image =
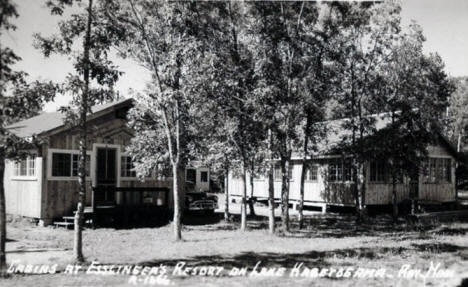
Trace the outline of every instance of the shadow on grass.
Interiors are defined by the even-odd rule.
[[[235,255],[194,256],[195,257],[166,260],[160,260],[141,262],[142,265],[149,266],[158,266],[162,264],[173,267],[179,262],[185,262],[187,266],[195,267],[196,266],[223,266],[225,269],[246,267],[250,270],[261,260],[261,266],[270,268],[277,267],[293,268],[295,264],[302,263],[307,267],[311,268],[319,266],[324,267],[334,265],[328,261],[344,260],[343,265],[349,264],[354,265],[356,260],[366,259],[367,260],[384,259],[390,256],[398,256],[412,252],[418,252],[423,248],[419,246],[415,249],[406,247],[357,248],[341,249],[326,251],[310,251],[302,253],[283,253],[261,252],[245,252]],[[424,249],[424,252],[432,252],[436,253],[443,252],[453,252],[454,249],[460,250],[465,248],[453,245],[449,248],[435,249]]]
[[[416,248],[417,251],[435,253],[447,252],[450,253],[460,251],[464,251],[468,250],[468,248],[466,247],[451,244],[447,243],[427,243],[425,244],[412,244],[412,246]]]
[[[383,216],[367,217],[364,221],[357,223],[355,215],[349,214],[319,214],[315,215],[307,215],[304,220],[304,228],[300,230],[296,215],[290,218],[290,228],[291,232],[285,233],[281,233],[281,225],[280,218],[276,218],[276,227],[280,236],[298,238],[341,238],[363,236],[370,236],[391,237],[399,241],[411,239],[430,239],[434,235],[441,235],[450,236],[463,235],[467,233],[468,228],[441,227],[433,224],[416,224],[402,220],[395,224],[390,216]],[[248,218],[247,225],[250,230],[268,230],[268,217],[257,216],[253,218]],[[240,226],[240,216],[236,214],[233,218],[233,222],[236,226]]]

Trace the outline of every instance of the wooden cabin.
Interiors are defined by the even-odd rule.
[[[310,168],[306,173],[304,188],[304,205],[318,207],[324,212],[328,206],[355,206],[355,201],[353,189],[351,158],[347,155],[332,153],[344,134],[341,128],[342,120],[329,122],[327,136],[318,146],[318,150],[309,161]],[[400,204],[403,200],[415,199],[422,203],[437,204],[452,203],[456,201],[455,185],[456,149],[440,134],[437,142],[427,147],[428,158],[421,170],[412,178],[400,178],[397,184],[397,199]],[[365,205],[370,206],[392,205],[392,187],[391,180],[385,159],[368,161],[364,163],[365,179]],[[289,169],[290,187],[289,194],[290,204],[297,205],[300,198],[300,185],[303,157],[297,153],[293,153]],[[253,194],[250,185],[250,174],[247,173],[247,196],[259,200],[266,200],[268,196],[268,179],[266,175],[255,175],[253,182]],[[230,171],[229,176],[229,194],[234,201],[242,196],[243,186],[242,178],[237,173]],[[280,202],[281,198],[282,174],[278,160],[274,173],[274,195],[275,201]],[[390,121],[384,117],[378,117],[376,124],[377,131],[382,128]]]
[[[11,125],[9,129],[18,136],[25,138],[36,136],[42,138],[44,143],[30,151],[31,156],[19,162],[7,161],[5,174],[6,212],[8,214],[39,219],[42,224],[47,225],[59,218],[73,215],[78,199],[78,187],[79,134],[77,129],[64,124],[64,114],[56,112],[54,113],[44,113]],[[86,203],[88,207],[95,208],[99,202],[106,207],[132,206],[138,208],[156,209],[161,208],[172,209],[172,179],[151,175],[141,180],[136,177],[131,158],[126,154],[125,149],[132,137],[132,132],[126,125],[126,114],[133,104],[132,99],[125,99],[113,103],[92,107],[92,113],[88,117],[88,154]],[[192,169],[187,172],[198,180],[197,190],[206,190],[206,184],[203,180],[209,181],[209,169]]]

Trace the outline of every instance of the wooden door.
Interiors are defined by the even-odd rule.
[[[96,163],[96,182],[99,192],[95,195],[97,201],[111,203],[115,203],[115,190],[114,190],[117,185],[117,150],[114,148],[97,148]]]

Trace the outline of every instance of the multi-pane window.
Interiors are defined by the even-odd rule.
[[[306,174],[306,178],[304,178],[308,181],[317,181],[318,179],[318,166],[316,165],[310,165],[307,167]]]
[[[424,183],[449,183],[452,181],[451,168],[451,159],[447,158],[429,158],[424,164]]]
[[[208,182],[208,172],[206,171],[202,171],[200,174],[200,181],[203,182]]]
[[[369,181],[372,182],[385,182],[386,180],[386,168],[385,161],[378,160],[376,161],[372,161],[370,164],[370,176]]]
[[[341,159],[333,159],[329,161],[328,165],[329,181],[341,181],[342,179],[342,163]]]
[[[122,156],[121,159],[121,176],[124,177],[136,177],[136,171],[134,170],[134,166],[132,160],[133,159],[129,156]]]
[[[77,177],[79,174],[79,166],[80,156],[78,153],[56,152],[52,152],[52,169],[51,175],[54,177]],[[86,155],[86,165],[85,169],[86,173],[86,177],[90,175],[90,165],[91,159],[90,155]]]
[[[23,176],[27,176],[32,177],[36,175],[36,168],[35,163],[36,157],[37,156],[33,155],[32,156],[28,156],[27,158],[21,160],[14,163],[14,176],[20,177]]]
[[[351,164],[348,160],[336,159],[332,159],[328,161],[328,180],[332,182],[335,181],[351,181],[352,179]]]
[[[282,176],[281,166],[278,164],[275,165],[274,174],[274,180],[281,180]]]
[[[78,154],[73,154],[72,157],[72,176],[78,176],[79,174],[79,163],[80,155]],[[86,170],[86,176],[89,176],[90,174],[90,159],[91,161],[90,155],[87,155],[86,158],[86,167],[85,172]]]
[[[282,180],[282,171],[280,163],[275,165],[274,174],[274,180],[278,181]],[[293,180],[293,176],[292,178],[293,172],[293,164],[291,163],[290,162],[288,172],[288,176],[289,180]]]
[[[352,181],[352,165],[350,160],[347,159],[343,161],[343,180],[346,181]]]
[[[72,168],[72,163],[71,154],[67,153],[53,153],[52,158],[52,176],[61,177],[69,177],[71,176]]]

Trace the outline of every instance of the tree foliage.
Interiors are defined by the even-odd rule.
[[[44,102],[50,100],[54,97],[57,90],[57,86],[49,82],[27,82],[27,73],[15,70],[14,65],[21,59],[13,50],[2,45],[0,47],[0,272],[2,276],[6,270],[6,255],[5,251],[6,235],[6,214],[4,182],[5,160],[8,158],[20,158],[26,155],[25,149],[34,145],[38,141],[33,135],[30,139],[25,139],[15,136],[14,131],[9,128],[8,125],[21,119],[35,115],[41,109]],[[0,37],[6,32],[10,30],[15,30],[16,26],[10,20],[19,16],[15,5],[10,1],[0,1]]]

